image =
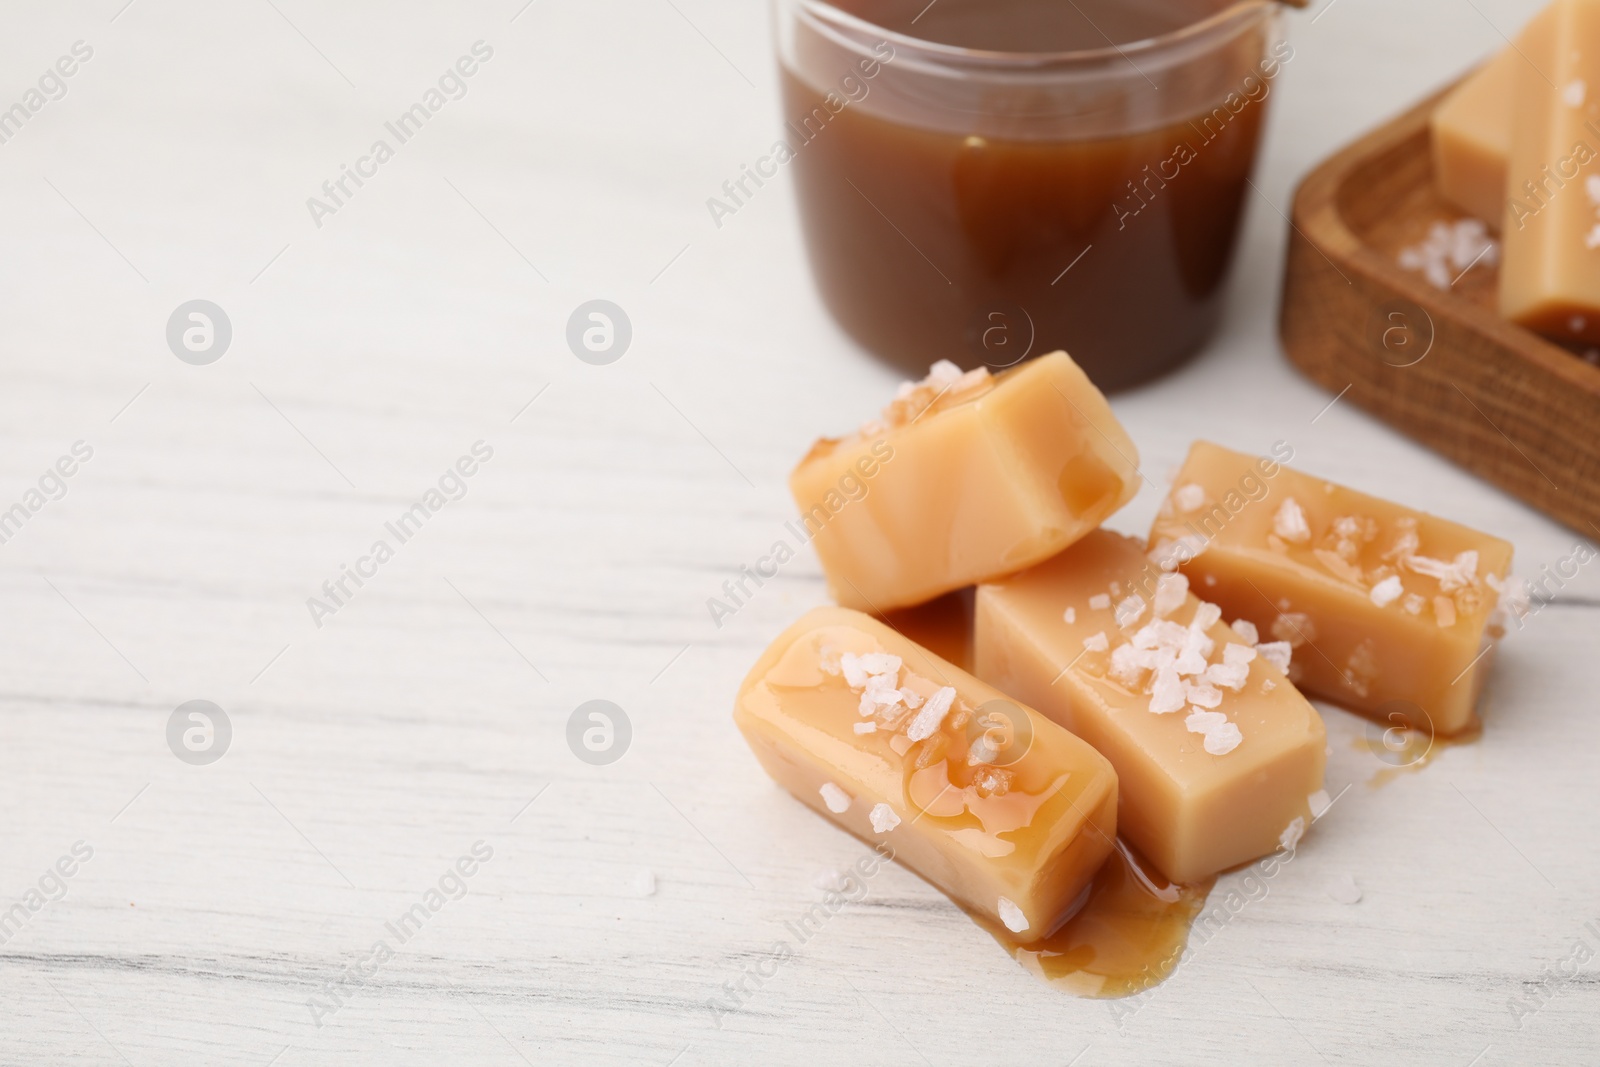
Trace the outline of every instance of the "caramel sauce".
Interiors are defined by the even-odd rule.
[[[878,357],[917,372],[936,359],[998,367],[1065,348],[1103,390],[1129,387],[1177,365],[1206,339],[1217,320],[1262,125],[1265,97],[1258,82],[1246,82],[1253,59],[1237,59],[1237,83],[1258,95],[1233,112],[1217,110],[1223,96],[1187,99],[1176,120],[1103,137],[1066,118],[1050,136],[1017,136],[944,115],[944,129],[881,117],[870,95],[825,122],[832,86],[785,68],[782,78],[784,116],[795,135],[795,178],[809,253],[823,300],[846,331]],[[938,43],[1005,53],[1107,48],[1107,37],[1128,43],[1170,32],[1222,9],[1221,0],[1068,3],[1057,0],[943,0],[933,5],[887,0],[835,0],[836,5],[877,25]],[[993,91],[976,107],[1007,116],[1044,107],[1025,87]],[[901,74],[892,60],[869,90],[889,99]],[[1265,44],[1253,38],[1240,53],[1259,57]],[[1162,84],[1172,94],[1191,91],[1184,86]]]
[[[1189,886],[1170,883],[1122,839],[1094,879],[1079,911],[1053,934],[1039,941],[1021,943],[1005,928],[969,912],[976,923],[992,935],[1023,967],[1051,986],[1082,997],[1115,998],[1141,993],[1169,977],[1181,959],[1193,921],[1199,914],[1216,879]]]
[[[1387,785],[1400,776],[1418,771],[1430,764],[1443,749],[1472,744],[1481,739],[1483,732],[1482,720],[1475,717],[1469,728],[1450,737],[1440,737],[1419,729],[1384,729],[1377,723],[1370,724],[1364,737],[1357,744],[1358,748],[1372,753],[1386,765],[1374,774],[1367,784],[1374,789]]]

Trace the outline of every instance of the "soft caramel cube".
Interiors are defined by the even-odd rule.
[[[1525,31],[1520,45],[1529,62],[1516,64],[1507,203],[1503,223],[1504,249],[1499,308],[1506,319],[1554,339],[1600,345],[1600,161],[1600,0],[1558,0]]]
[[[898,859],[964,906],[1030,941],[1047,935],[1068,917],[1112,848],[1116,827],[1116,776],[1107,761],[1082,740],[863,613],[841,608],[819,608],[807,614],[772,643],[743,681],[734,719],[766,771],[804,803],[865,841],[889,845]]]
[[[1441,196],[1498,231],[1506,199],[1506,175],[1512,135],[1513,101],[1517,66],[1525,62],[1515,48],[1506,48],[1466,79],[1437,107],[1430,120],[1435,183]]]
[[[879,614],[1032,565],[1066,548],[1131,499],[1137,491],[1137,452],[1101,394],[1065,353],[1055,353],[992,376],[984,368],[964,375],[951,364],[937,364],[924,383],[905,386],[880,420],[847,439],[819,441],[790,477],[791,490],[826,573],[832,596],[844,605]]]
[[[1143,542],[1103,530],[1087,536],[1064,553],[1026,572],[979,588],[976,607],[975,674],[1031,705],[1094,746],[1117,769],[1121,833],[1174,882],[1193,882],[1295,843],[1308,824],[1311,797],[1323,787],[1326,741],[1322,719],[1271,661],[1276,649],[1259,650],[1222,622],[1219,610],[1190,594],[1186,577],[1164,573],[1148,561]]]
[[[1264,640],[1285,642],[1294,648],[1290,677],[1301,690],[1393,725],[1406,725],[1446,737],[1475,725],[1474,707],[1488,665],[1487,642],[1499,632],[1491,623],[1511,564],[1512,546],[1504,541],[1436,517],[1290,470],[1272,459],[1250,457],[1200,441],[1193,448],[1152,528],[1152,552],[1162,563],[1179,565],[1199,595],[1222,606],[1228,617],[1249,620]]]

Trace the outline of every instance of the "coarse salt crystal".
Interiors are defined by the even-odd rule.
[[[861,735],[869,734],[877,732],[878,726],[876,722],[870,721],[858,722],[853,724],[854,733]]]
[[[1261,657],[1270,663],[1282,673],[1288,673],[1292,657],[1292,649],[1287,641],[1277,641],[1260,644],[1255,648]]]
[[[1145,612],[1148,605],[1143,597],[1134,593],[1118,603],[1115,608],[1114,617],[1118,627],[1125,628],[1138,622]]]
[[[1186,514],[1199,510],[1204,504],[1206,497],[1204,488],[1197,484],[1190,483],[1176,488],[1173,492],[1172,497],[1174,503],[1180,512]]]
[[[836,783],[826,782],[819,787],[819,792],[829,810],[836,814],[842,814],[848,810],[851,804],[851,798]]]
[[[897,674],[903,664],[900,656],[884,653],[872,653],[861,656],[859,660],[861,667],[870,675]]]
[[[1005,896],[998,898],[998,913],[1003,923],[1007,929],[1014,933],[1022,933],[1028,930],[1029,924],[1025,916],[1019,907]]]
[[[1287,851],[1293,851],[1303,836],[1306,826],[1304,818],[1296,816],[1284,830],[1280,836],[1280,847]]]
[[[1252,646],[1259,644],[1259,631],[1253,622],[1243,619],[1237,619],[1231,625],[1233,631]]]
[[[1292,544],[1306,544],[1312,536],[1308,521],[1303,509],[1295,499],[1291,497],[1285,499],[1276,512],[1273,519],[1273,531],[1283,540]]]
[[[1372,603],[1379,607],[1385,607],[1392,603],[1403,595],[1404,591],[1403,583],[1398,575],[1392,575],[1371,588],[1369,595]]]
[[[1158,577],[1153,596],[1153,614],[1158,618],[1164,618],[1183,605],[1187,599],[1189,584],[1188,577],[1180,573],[1169,573]]]
[[[858,689],[865,686],[870,675],[862,663],[862,657],[853,653],[845,653],[840,657],[839,664],[848,685],[852,688]]]
[[[1109,642],[1104,630],[1082,640],[1085,650],[1097,652],[1106,652],[1109,648]]]
[[[1332,801],[1327,791],[1320,789],[1308,796],[1308,805],[1314,819],[1319,818],[1331,805]]]
[[[887,833],[899,825],[901,821],[900,817],[885,803],[878,803],[870,811],[869,818],[874,831],[878,833]]]
[[[951,687],[942,687],[929,697],[907,728],[906,735],[912,742],[919,742],[931,736],[938,731],[956,696],[956,690]]]
[[[1069,624],[1074,624],[1076,620],[1076,613],[1075,608],[1069,607],[1065,609],[1063,616],[1064,621]]]
[[[1175,671],[1167,670],[1158,673],[1152,685],[1149,711],[1154,714],[1167,714],[1179,711],[1185,706],[1185,687]]]
[[[1249,668],[1244,664],[1225,663],[1211,664],[1202,675],[1202,681],[1206,684],[1231,690],[1236,692],[1241,690],[1248,680]],[[1244,646],[1230,645],[1229,648],[1243,648]]]
[[[899,691],[901,698],[908,708],[914,710],[920,707],[923,702],[923,697],[918,693],[908,688],[903,687]]]
[[[1208,753],[1219,756],[1225,755],[1236,749],[1242,741],[1242,734],[1236,724],[1229,722],[1210,730],[1204,735],[1203,746]]]
[[[1228,666],[1245,666],[1257,659],[1258,653],[1255,647],[1240,644],[1230,643],[1223,649],[1223,663]]]
[[[1111,607],[1111,597],[1107,594],[1102,593],[1090,597],[1088,603],[1090,608],[1096,610],[1104,610]]]
[[[1185,682],[1183,686],[1187,702],[1193,705],[1205,708],[1216,708],[1222,703],[1222,692],[1214,686],[1202,682],[1198,684]]]

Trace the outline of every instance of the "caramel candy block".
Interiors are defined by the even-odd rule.
[[[1119,825],[1123,835],[1174,882],[1194,882],[1297,842],[1309,822],[1311,797],[1323,789],[1326,741],[1323,720],[1274,663],[1274,649],[1259,650],[1221,621],[1221,610],[1190,595],[1184,575],[1165,573],[1148,561],[1143,542],[1102,530],[1027,572],[978,588],[975,628],[976,674],[1038,709],[1091,744],[1113,764],[1120,784]]]
[[[1528,66],[1523,51],[1540,20],[1551,17],[1548,7],[1514,41],[1461,83],[1435,110],[1430,120],[1435,183],[1441,196],[1498,231],[1501,226],[1507,198],[1507,173],[1514,117],[1514,96],[1519,68]]]
[[[1030,941],[1047,935],[1071,915],[1113,845],[1116,828],[1116,776],[1107,761],[1082,740],[864,614],[841,608],[819,608],[807,614],[770,645],[743,681],[734,718],[766,772],[801,800],[862,840],[892,846],[895,856],[958,903]]]
[[[790,477],[791,490],[826,573],[832,596],[843,605],[879,614],[1032,565],[1064,549],[1131,499],[1137,491],[1137,452],[1101,394],[1067,354],[1058,352],[991,376],[985,368],[963,374],[952,364],[940,362],[921,384],[906,384],[878,420],[847,439],[819,441]]]
[[[1521,49],[1530,62],[1517,65],[1506,207],[1503,224],[1504,251],[1500,285],[1500,311],[1505,318],[1550,338],[1573,343],[1600,344],[1600,161],[1600,0],[1558,0],[1526,30]]]
[[[1161,564],[1181,566],[1198,594],[1221,605],[1230,618],[1243,619],[1265,639],[1293,646],[1292,680],[1302,690],[1390,724],[1402,724],[1446,737],[1475,726],[1474,707],[1489,664],[1485,643],[1500,635],[1497,609],[1511,563],[1512,545],[1478,531],[1257,459],[1197,441],[1151,531],[1152,553]]]

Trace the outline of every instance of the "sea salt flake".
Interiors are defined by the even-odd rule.
[[[1028,930],[1029,924],[1024,914],[1018,906],[1006,897],[1002,896],[998,900],[998,913],[1003,923],[1007,929],[1014,933],[1022,933]]]
[[[1188,577],[1180,573],[1162,574],[1157,581],[1153,595],[1153,615],[1158,618],[1164,618],[1183,605],[1186,601],[1189,589]]]
[[[902,665],[901,657],[892,654],[884,653],[872,653],[864,655],[859,658],[860,666],[870,675],[879,675],[884,674],[897,675]]]
[[[1147,608],[1147,602],[1140,594],[1132,594],[1118,603],[1115,608],[1114,616],[1117,627],[1124,628],[1134,625],[1144,614]]]
[[[1169,670],[1158,673],[1152,685],[1149,711],[1154,714],[1167,714],[1179,711],[1185,706],[1185,687],[1175,672]]]
[[[1232,643],[1228,643],[1223,650],[1223,663],[1228,666],[1245,666],[1252,662],[1259,656],[1256,647]]]
[[[872,721],[854,722],[853,729],[855,734],[860,735],[875,733],[878,729],[877,723]]]
[[[1202,683],[1198,684],[1185,682],[1184,687],[1185,696],[1188,703],[1205,708],[1215,708],[1220,706],[1223,698],[1220,690],[1210,684]]]
[[[1331,807],[1332,801],[1327,791],[1320,789],[1308,796],[1308,804],[1314,820],[1318,818]]]
[[[1263,659],[1270,663],[1280,672],[1287,674],[1292,658],[1292,649],[1288,642],[1282,641],[1262,643],[1257,646],[1257,651]]]
[[[887,833],[899,825],[901,821],[900,817],[885,803],[878,803],[870,811],[869,818],[874,831],[878,833]]]
[[[907,737],[914,742],[920,742],[937,732],[954,701],[957,692],[951,687],[942,687],[929,697],[922,708],[913,719],[906,732]]]
[[[1258,630],[1254,623],[1244,619],[1237,619],[1231,625],[1233,631],[1252,646],[1258,644],[1260,639]]]
[[[1113,649],[1108,673],[1111,678],[1130,687],[1138,686],[1147,667],[1142,652],[1130,644],[1122,644]]]
[[[1189,628],[1193,632],[1204,632],[1220,621],[1222,614],[1222,610],[1217,604],[1202,601],[1196,611]]]
[[[1109,641],[1104,631],[1101,631],[1083,640],[1083,645],[1086,650],[1097,652],[1106,652],[1109,648]]]
[[[1208,731],[1204,734],[1203,747],[1209,754],[1220,756],[1225,755],[1236,749],[1242,741],[1242,734],[1236,724],[1229,722]]]
[[[1335,876],[1327,883],[1326,892],[1330,899],[1337,903],[1351,905],[1358,903],[1362,898],[1362,892],[1352,876],[1348,874]]]
[[[1197,511],[1205,504],[1206,496],[1204,488],[1197,484],[1190,483],[1176,488],[1173,492],[1172,499],[1179,512],[1187,514]]]
[[[1074,624],[1076,620],[1076,613],[1075,608],[1069,607],[1065,609],[1063,616],[1064,621],[1068,624]]]
[[[918,693],[908,688],[903,687],[899,691],[900,696],[905,705],[910,709],[914,710],[920,707],[923,703],[923,697]]]
[[[1104,610],[1111,607],[1111,598],[1109,594],[1102,593],[1090,597],[1088,603],[1090,608],[1096,610]]]
[[[1586,95],[1586,85],[1583,79],[1575,79],[1562,89],[1562,97],[1563,103],[1570,108],[1582,108]]]
[[[1305,819],[1298,816],[1289,823],[1281,834],[1279,839],[1280,847],[1287,851],[1293,851],[1303,837],[1306,826]]]
[[[1248,665],[1221,663],[1210,665],[1202,676],[1202,681],[1206,684],[1236,692],[1241,691],[1248,680],[1249,670]],[[1192,698],[1190,702],[1199,703]],[[1231,648],[1244,646],[1228,646]]]
[[[851,804],[851,799],[845,791],[833,782],[825,782],[819,788],[819,792],[829,810],[836,814],[842,814],[848,810]]]
[[[1311,532],[1307,518],[1301,506],[1292,496],[1284,500],[1273,516],[1273,532],[1283,540],[1291,544],[1304,544],[1310,541]]]
[[[1371,588],[1369,596],[1373,604],[1379,607],[1385,607],[1392,603],[1403,595],[1404,591],[1403,583],[1398,575],[1392,575]]]
[[[862,663],[862,657],[853,653],[845,653],[840,657],[839,664],[848,685],[854,689],[864,688],[870,675]]]

